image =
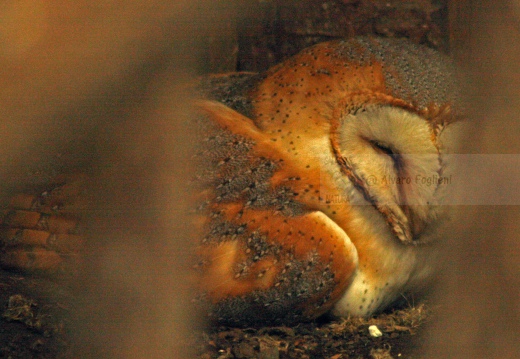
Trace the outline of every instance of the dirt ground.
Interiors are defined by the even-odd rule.
[[[195,332],[185,343],[195,350],[197,359],[258,358],[266,359],[287,358],[322,358],[333,359],[356,358],[418,358],[414,344],[421,342],[417,338],[421,333],[432,314],[432,310],[425,301],[414,303],[413,299],[406,299],[400,307],[366,320],[358,318],[343,319],[333,318],[322,318],[316,322],[302,323],[292,327],[283,326],[254,328],[236,328],[213,326]],[[22,359],[27,358],[70,358],[74,348],[74,342],[71,335],[71,324],[74,318],[75,298],[63,283],[59,283],[43,278],[30,277],[6,271],[0,271],[0,358]],[[370,334],[369,329],[373,324],[377,327],[383,335],[375,337]]]
[[[43,278],[33,278],[5,271],[0,270],[0,358],[22,359],[29,358],[65,358],[71,345],[68,334],[69,322],[71,316],[74,299],[68,291],[62,285]]]
[[[323,318],[319,321],[308,323],[303,323],[293,327],[280,326],[276,327],[248,328],[244,329],[221,327],[213,328],[194,335],[194,344],[197,345],[199,359],[256,358],[274,359],[281,358],[320,358],[335,359],[358,358],[388,359],[393,358],[417,358],[416,349],[413,344],[412,338],[420,333],[424,323],[428,320],[431,313],[430,308],[424,304],[419,304],[381,314],[367,320],[358,318],[341,319]],[[370,334],[369,327],[376,325],[382,336],[375,337]]]
[[[248,5],[239,9],[238,24],[223,22],[223,29],[208,36],[208,54],[204,61],[207,72],[248,71],[263,71],[303,48],[322,41],[359,35],[373,35],[391,37],[407,37],[413,41],[447,51],[447,0],[381,1],[368,0],[300,1],[288,0],[243,2]],[[186,344],[195,349],[197,358],[391,358],[415,358],[413,343],[432,314],[427,305],[409,301],[399,309],[365,320],[324,318],[317,322],[300,324],[294,327],[231,328],[223,327],[211,327],[194,333]],[[71,331],[77,301],[64,284],[41,278],[0,270],[0,358],[69,358],[75,349]],[[368,327],[375,324],[383,334],[379,337],[371,337]]]

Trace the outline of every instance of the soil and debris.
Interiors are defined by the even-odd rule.
[[[20,359],[31,358],[40,358],[45,359],[64,358],[70,343],[67,332],[68,325],[71,313],[71,306],[74,302],[73,298],[60,284],[41,278],[31,278],[6,271],[0,270],[0,358]]]
[[[330,39],[370,34],[392,37],[407,37],[413,41],[447,51],[447,0],[386,1],[362,0],[305,0],[305,6],[299,1],[251,1],[246,8],[242,8],[244,15],[230,37],[230,51],[225,48],[207,56],[215,59],[216,66],[207,68],[213,72],[242,70],[262,71],[307,46]],[[416,344],[421,342],[420,336],[433,311],[427,304],[408,304],[400,308],[366,320],[357,318],[345,319],[323,318],[319,321],[288,327],[235,328],[215,327],[193,333],[187,344],[196,349],[197,359],[253,358],[323,358],[330,359],[363,358],[383,359],[394,358],[418,358]],[[41,278],[34,278],[0,270],[0,358],[22,359],[27,358],[68,358],[73,345],[69,330],[74,311],[75,300],[63,285]],[[376,326],[382,335],[378,336],[370,333],[370,326]],[[222,54],[227,54],[224,60]]]
[[[412,338],[419,333],[431,314],[431,310],[425,303],[396,310],[368,319],[357,318],[339,319],[325,318],[319,321],[310,323],[304,323],[291,327],[283,326],[241,329],[237,328],[219,327],[194,335],[193,344],[197,345],[198,359],[210,359],[253,358],[272,359],[285,358],[289,359],[322,358],[332,359],[363,358],[385,359],[394,358],[412,358],[416,356]],[[382,335],[378,337],[371,336],[369,329],[373,325],[381,331]]]
[[[419,358],[415,345],[421,342],[420,335],[432,314],[432,310],[426,303],[414,304],[404,302],[402,307],[379,315],[369,319],[353,318],[322,318],[316,322],[304,323],[293,326],[270,326],[254,328],[238,328],[215,326],[194,332],[186,344],[195,350],[197,359],[256,359],[292,359],[318,358],[331,359],[360,358],[386,359],[391,358]],[[41,358],[48,359],[69,358],[74,346],[70,333],[71,324],[73,320],[75,299],[63,284],[54,282],[43,278],[31,277],[0,270],[0,358],[22,359],[29,358]],[[375,326],[383,334],[379,337],[371,335],[370,326]]]

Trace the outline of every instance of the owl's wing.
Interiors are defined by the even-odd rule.
[[[193,157],[200,170],[194,184],[198,189],[198,208],[194,216],[201,233],[198,249],[198,282],[201,288],[201,303],[210,304],[210,314],[216,319],[232,324],[243,325],[270,322],[295,322],[315,317],[329,310],[345,290],[357,265],[357,252],[344,230],[326,215],[312,205],[312,200],[303,200],[309,187],[320,191],[320,172],[304,171],[305,162],[288,155],[286,149],[260,130],[252,120],[218,102],[202,101],[197,104],[202,114],[197,122],[200,133],[200,152]],[[0,265],[4,268],[46,272],[69,268],[80,256],[82,241],[78,225],[82,205],[81,198],[87,176],[74,175],[57,179],[44,188],[14,196],[0,218]]]
[[[78,231],[79,209],[82,205],[80,193],[83,189],[86,176],[78,174],[59,176],[42,188],[31,190],[14,195],[0,214],[0,267],[10,269],[31,272],[53,273],[59,271],[69,271],[78,259],[83,241]]]
[[[202,140],[196,159],[199,169],[197,180],[200,195],[196,221],[202,234],[198,248],[199,260],[197,267],[202,293],[201,302],[209,305],[211,314],[216,320],[235,325],[251,325],[268,322],[295,322],[316,317],[329,310],[346,288],[357,265],[357,252],[344,230],[322,212],[299,200],[301,188],[320,188],[319,176],[302,170],[305,162],[288,155],[286,150],[259,129],[252,120],[218,102],[202,101],[197,104],[202,115],[199,124]]]

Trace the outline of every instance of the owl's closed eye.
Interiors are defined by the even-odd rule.
[[[448,187],[444,180],[451,170],[444,160],[446,148],[443,138],[455,128],[458,115],[455,86],[449,61],[434,51],[405,41],[362,38],[319,44],[306,50],[263,74],[236,74],[208,79],[204,85],[208,99],[199,103],[202,133],[207,136],[198,158],[203,169],[199,178],[203,192],[198,222],[205,235],[200,245],[200,262],[197,267],[201,278],[202,302],[209,303],[211,316],[218,321],[242,325],[270,322],[292,322],[313,318],[328,311],[341,315],[369,315],[388,306],[402,293],[416,290],[426,284],[432,271],[433,247],[438,231],[447,215],[442,200]]]
[[[193,181],[195,192],[193,222],[201,236],[195,245],[197,257],[194,269],[199,294],[197,301],[213,320],[233,325],[292,323],[315,318],[327,312],[339,315],[370,315],[390,305],[403,293],[419,290],[427,284],[433,270],[432,264],[439,230],[449,214],[441,202],[449,189],[450,167],[445,158],[451,145],[450,138],[460,116],[451,66],[448,60],[433,50],[401,40],[360,38],[319,44],[305,50],[262,74],[239,73],[208,77],[199,83],[200,98],[195,104],[199,115],[192,120],[200,138],[193,159],[197,174]],[[84,175],[61,177],[37,193],[15,196],[2,216],[0,226],[0,265],[5,268],[48,271],[61,268],[73,258],[80,258],[83,239],[78,217],[82,188],[89,184]]]

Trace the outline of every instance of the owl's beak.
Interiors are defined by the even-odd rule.
[[[417,243],[420,236],[426,228],[426,221],[418,215],[412,206],[404,206],[400,207],[398,206],[384,205],[376,202],[372,204],[383,216],[390,227],[395,236],[405,244],[413,244]]]

